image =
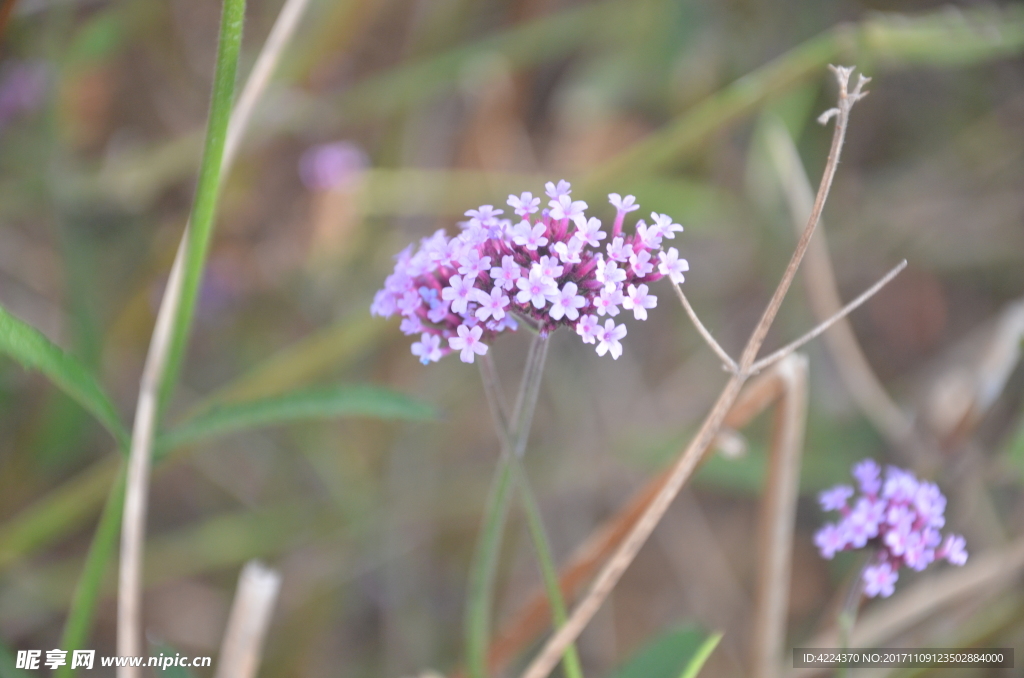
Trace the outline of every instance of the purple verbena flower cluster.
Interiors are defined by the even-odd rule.
[[[892,466],[887,467],[883,481],[880,467],[873,459],[865,459],[854,466],[852,472],[862,493],[857,497],[853,486],[840,485],[819,494],[820,505],[824,511],[838,511],[841,517],[838,523],[827,523],[815,534],[815,542],[824,558],[831,559],[836,552],[864,547],[870,543],[876,549],[874,557],[863,573],[864,591],[869,597],[892,595],[900,566],[905,565],[920,572],[937,559],[945,559],[956,566],[966,564],[967,556],[964,537],[950,534],[944,540],[939,530],[945,525],[946,498],[935,484],[917,479],[911,472]]]
[[[449,238],[443,229],[422,240],[415,252],[411,245],[398,255],[394,270],[374,299],[370,312],[383,317],[402,315],[401,331],[421,337],[411,350],[425,365],[457,350],[463,362],[470,363],[488,351],[488,342],[504,331],[518,329],[513,314],[534,326],[541,333],[548,333],[562,326],[573,328],[585,343],[595,344],[597,354],[619,358],[627,327],[614,321],[622,306],[641,321],[658,302],[648,285],[666,275],[675,283],[682,283],[689,264],[674,247],[662,250],[662,242],[684,229],[667,215],[652,213],[652,224],[638,220],[634,234],[623,234],[625,215],[640,208],[633,196],[608,195],[617,212],[608,236],[598,219],[585,215],[586,202],[572,200],[569,182],[547,183],[548,209],[540,209],[541,199],[527,192],[507,200],[517,220],[500,218],[504,211],[489,205],[467,211],[460,235]]]

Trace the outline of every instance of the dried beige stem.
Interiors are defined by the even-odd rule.
[[[756,374],[766,368],[789,355],[810,341],[827,331],[830,327],[843,320],[854,310],[860,306],[877,293],[907,266],[908,261],[904,260],[891,270],[877,282],[848,304],[801,337],[766,357],[754,363],[750,368],[751,374]]]
[[[560,585],[564,597],[568,600],[592,577],[597,569],[621,543],[665,483],[669,475],[667,470],[653,478],[610,519],[592,533],[584,543],[580,545],[560,573]],[[541,586],[514,617],[504,625],[492,644],[488,664],[491,674],[500,674],[514,656],[550,624],[550,610],[546,593]],[[741,429],[780,398],[786,389],[778,370],[770,370],[749,381],[744,387],[723,422],[724,428]],[[455,678],[464,674],[456,671]]]
[[[752,675],[756,678],[776,678],[782,665],[789,596],[794,525],[799,488],[800,470],[807,415],[807,359],[799,354],[791,354],[776,364],[774,371],[784,386],[783,396],[776,413],[770,453],[770,462],[765,496],[762,504],[759,552],[759,571],[754,610],[754,629],[751,659]]]
[[[256,561],[249,561],[242,570],[221,647],[215,678],[255,678],[261,659],[263,643],[271,618],[281,581],[280,574]]]
[[[672,468],[665,484],[615,553],[603,568],[582,600],[572,612],[568,621],[548,641],[523,674],[523,678],[546,678],[570,643],[576,639],[592,618],[638,553],[683,485],[697,468],[740,392],[770,327],[787,292],[817,224],[835,174],[852,106],[864,95],[862,87],[868,80],[861,75],[855,88],[850,92],[848,87],[853,68],[833,68],[840,87],[838,106],[832,114],[836,119],[832,144],[813,210],[780,283],[750,338],[739,361],[739,371],[731,376],[696,435]]]
[[[152,444],[158,416],[160,382],[167,360],[173,322],[180,301],[186,239],[182,238],[159,311],[143,371],[133,428],[126,480],[126,491],[122,522],[119,577],[117,650],[120,656],[141,656],[145,655],[142,634],[142,580],[143,552]],[[117,669],[118,678],[135,678],[141,674],[138,667],[126,666]]]
[[[262,48],[233,109],[226,137],[222,165],[222,172],[226,173],[233,164],[242,139],[248,128],[256,104],[260,99],[276,69],[283,51],[290,41],[300,20],[308,6],[309,0],[286,0]]]
[[[680,301],[686,312],[698,331],[712,350],[716,353],[728,371],[735,373],[738,369],[736,362],[729,356],[713,337],[700,320],[682,290],[679,284],[673,283],[674,288]]]
[[[190,228],[187,223],[179,245],[159,311],[145,362],[135,414],[126,481],[126,492],[122,523],[118,599],[118,653],[123,656],[141,656],[145,654],[142,636],[142,579],[149,478],[153,441],[159,417],[159,395],[162,377],[166,367],[173,324],[181,299],[182,273]],[[232,114],[228,129],[221,169],[222,176],[228,172],[257,101],[263,92],[309,0],[287,0],[278,17],[250,75]],[[118,678],[137,678],[140,674],[138,667],[118,667]]]
[[[879,432],[894,446],[905,449],[914,435],[914,427],[911,420],[891,398],[876,376],[861,349],[849,321],[842,317],[824,336],[826,346],[832,355],[836,366],[853,399]],[[779,175],[795,228],[801,229],[813,206],[812,189],[799,155],[788,132],[780,122],[776,120],[769,123],[766,136],[769,153]],[[804,272],[807,292],[811,309],[820,322],[836,314],[842,305],[828,251],[824,229],[808,248]]]

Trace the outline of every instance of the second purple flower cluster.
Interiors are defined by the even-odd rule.
[[[849,485],[840,485],[820,493],[819,501],[824,511],[839,511],[840,519],[837,523],[827,523],[815,534],[815,542],[824,558],[831,559],[836,552],[872,545],[877,550],[863,574],[865,594],[871,597],[892,595],[900,567],[905,566],[920,571],[936,560],[945,559],[955,565],[964,565],[968,557],[963,536],[948,535],[944,540],[939,530],[945,525],[946,498],[935,484],[917,479],[911,472],[892,466],[887,467],[884,480],[879,466],[873,459],[866,459],[853,466],[853,474],[861,494]]]

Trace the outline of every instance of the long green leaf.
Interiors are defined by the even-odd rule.
[[[96,507],[101,504],[117,472],[118,457],[109,455],[39,499],[8,520],[0,529],[0,572],[18,560],[55,541],[70,534],[84,522],[92,519]]]
[[[36,329],[12,315],[0,306],[0,351],[13,358],[26,368],[40,371],[56,385],[96,418],[113,435],[122,451],[127,449],[128,434],[112,402],[90,371],[78,360],[54,344]]]
[[[16,659],[13,652],[1,642],[0,645],[0,678],[29,678],[31,674],[24,670],[16,668]]]
[[[243,429],[300,420],[326,419],[344,416],[363,416],[392,419],[429,420],[436,415],[432,408],[408,396],[379,387],[367,386],[340,386],[332,388],[311,390],[246,402],[221,405],[189,419],[163,436],[158,445],[162,451],[203,439]]]
[[[253,558],[268,558],[314,539],[328,540],[339,538],[337,516],[324,513],[309,503],[290,502],[272,506],[221,513],[173,531],[157,534],[147,541],[147,556],[144,580],[148,587],[183,578],[235,567]],[[73,597],[78,573],[84,568],[82,557],[74,556],[51,564],[42,564],[11,586],[33,610],[58,612],[66,608]],[[100,600],[108,600],[116,594],[116,565],[108,560],[99,591]]]
[[[302,386],[348,362],[361,351],[378,340],[389,326],[369,316],[361,307],[357,312],[332,325],[322,328],[283,348],[236,379],[206,397],[192,409],[191,414],[196,414],[217,405],[279,395]]]
[[[231,115],[245,9],[245,0],[224,0],[210,111],[208,118],[204,149],[189,223],[180,299],[172,328],[166,366],[161,377],[160,403],[164,406],[172,394],[180,372],[190,333],[204,268],[209,248],[222,180],[222,163],[228,126]]]
[[[107,568],[117,546],[125,495],[124,473],[123,468],[111,489],[103,512],[89,548],[79,581],[74,592],[62,635],[60,648],[69,652],[86,648],[93,625]],[[56,678],[69,678],[75,674],[68,663],[58,668]]]
[[[715,633],[708,637],[700,646],[679,678],[696,678],[702,668],[722,638],[723,633]]]
[[[655,637],[631,656],[624,665],[612,674],[612,678],[679,678],[687,672],[691,664],[705,644],[706,633],[691,625],[683,625],[669,630]]]
[[[465,628],[467,663],[468,674],[473,678],[483,678],[488,675],[487,659],[489,643],[495,580],[500,549],[511,498],[512,470],[509,458],[503,454],[499,460],[483,515],[481,533],[477,540],[470,567],[464,623]]]
[[[903,15],[882,15],[859,24],[838,26],[808,40],[733,82],[689,109],[656,133],[649,135],[596,168],[585,178],[584,187],[591,192],[662,169],[691,153],[713,136],[756,110],[767,101],[820,74],[826,64],[840,60],[865,66],[865,61],[877,61],[879,65],[902,66],[910,64],[965,65],[1018,53],[1024,48],[1024,9],[1014,7],[1008,9],[982,8],[956,15],[945,12],[933,12],[910,17]]]

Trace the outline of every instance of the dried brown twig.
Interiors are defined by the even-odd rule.
[[[775,371],[784,388],[781,400],[776,412],[765,495],[762,504],[759,543],[759,568],[754,610],[754,630],[751,657],[752,675],[756,678],[775,678],[782,664],[789,596],[793,538],[807,410],[808,386],[807,359],[799,354],[791,354],[777,363]]]
[[[259,667],[263,643],[271,618],[281,581],[280,574],[256,561],[250,561],[243,569],[240,575],[236,593],[223,639],[215,678],[255,678]]]
[[[671,469],[668,479],[574,610],[567,622],[548,641],[523,674],[523,678],[546,678],[568,645],[577,638],[610,593],[658,524],[676,495],[701,462],[745,383],[771,325],[789,289],[816,227],[836,171],[852,107],[864,95],[863,86],[868,80],[862,74],[853,90],[848,89],[853,68],[833,67],[840,89],[837,107],[821,117],[827,122],[832,116],[836,118],[833,138],[824,173],[810,217],[781,280],[761,318],[755,327],[738,362],[738,370],[732,374],[698,432]]]
[[[137,401],[128,463],[121,539],[118,596],[117,649],[121,656],[140,656],[145,654],[142,630],[142,577],[150,469],[154,438],[159,416],[159,395],[168,362],[172,331],[182,294],[182,278],[190,227],[186,224],[158,313],[145,362]],[[228,173],[256,104],[266,87],[307,5],[309,0],[287,0],[279,15],[232,112],[220,171],[222,175]],[[134,678],[140,674],[136,666],[118,668],[119,678]]]
[[[560,584],[563,596],[568,600],[574,597],[578,590],[592,578],[597,570],[621,543],[664,485],[670,472],[666,470],[650,480],[626,505],[595,531],[576,551],[561,571]],[[551,615],[546,594],[542,587],[533,593],[517,614],[497,633],[489,654],[488,667],[491,674],[500,674],[519,652],[550,626]],[[746,384],[723,422],[723,430],[741,429],[782,398],[786,398],[790,380],[783,375],[785,361],[754,378]],[[456,671],[455,678],[464,674]]]
[[[848,320],[841,318],[824,334],[825,344],[832,356],[839,374],[857,405],[886,440],[899,449],[909,449],[913,453],[921,448],[916,441],[913,422],[892,399],[876,376],[861,349]],[[769,123],[766,136],[768,152],[778,174],[793,220],[794,227],[799,230],[812,209],[813,194],[809,180],[791,137],[781,123],[776,120]],[[823,229],[809,247],[803,272],[807,282],[805,286],[811,309],[820,322],[837,313],[842,305]]]

